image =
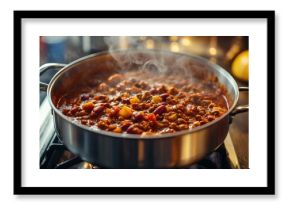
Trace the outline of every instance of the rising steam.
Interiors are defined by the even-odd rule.
[[[147,70],[154,71],[161,74],[181,75],[183,78],[190,79],[195,82],[196,80],[191,68],[200,66],[190,58],[188,56],[180,55],[173,55],[173,53],[168,51],[154,49],[154,51],[150,49],[146,48],[145,44],[141,37],[137,36],[130,36],[132,37],[124,36],[112,36],[108,37],[105,37],[105,42],[108,46],[108,50],[113,57],[121,68],[125,70],[130,67],[134,66],[140,70]],[[149,37],[159,44],[164,43],[161,37]],[[118,54],[117,50],[126,50],[126,52],[123,52],[122,55]],[[145,53],[145,55],[140,56],[135,53]]]

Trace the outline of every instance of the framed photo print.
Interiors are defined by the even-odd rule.
[[[275,194],[275,151],[274,84],[275,64],[275,11],[14,11],[14,194]]]

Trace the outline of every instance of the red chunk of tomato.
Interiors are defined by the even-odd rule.
[[[146,116],[147,120],[154,122],[156,121],[156,117],[155,114],[151,113]]]

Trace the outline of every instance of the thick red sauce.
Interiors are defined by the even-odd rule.
[[[218,84],[217,79],[197,80],[188,79],[183,76],[173,75],[154,75],[149,72],[140,71],[136,72],[129,72],[125,74],[113,74],[104,81],[93,86],[80,87],[76,90],[72,91],[64,96],[60,99],[57,106],[63,114],[82,124],[94,128],[119,133],[125,133],[143,135],[151,135],[167,133],[173,133],[177,131],[191,129],[205,124],[218,118],[228,111],[228,107],[224,88]]]

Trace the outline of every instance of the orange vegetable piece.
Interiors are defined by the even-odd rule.
[[[89,101],[90,102],[87,102],[82,105],[82,109],[88,112],[92,111],[94,107],[94,104],[93,103]]]

